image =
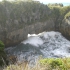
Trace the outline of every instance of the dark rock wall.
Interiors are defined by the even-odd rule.
[[[70,7],[66,8],[65,6],[65,10],[63,7],[59,8],[55,7],[52,9],[51,10],[48,6],[41,3],[35,1],[29,2],[23,2],[21,1],[17,2],[19,1],[15,2],[17,1],[13,2],[3,1],[4,2],[0,2],[0,40],[2,40],[4,42],[5,46],[10,46],[15,45],[19,43],[27,38],[28,33],[32,34],[35,33],[39,33],[45,31],[58,31],[62,33],[64,35],[68,37],[70,37],[70,19],[68,18],[69,19],[64,19],[64,15],[67,14],[65,13],[69,11]]]
[[[29,32],[31,34],[36,33],[37,34],[44,31],[51,31],[52,29],[52,32],[55,28],[54,27],[54,21],[51,19],[48,20],[44,22],[38,22],[32,25],[25,26],[24,28],[20,29],[10,32],[7,33],[6,38],[5,40],[4,38],[4,42],[6,46],[9,46],[17,44],[22,41],[26,39]]]

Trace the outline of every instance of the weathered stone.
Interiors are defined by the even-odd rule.
[[[7,58],[9,62],[9,64],[14,64],[18,62],[16,61],[18,61],[16,56],[15,55],[11,55],[7,57]]]
[[[17,1],[13,3],[12,1],[12,3],[5,1],[1,4],[0,5],[1,6],[0,9],[1,9],[0,12],[0,40],[2,40],[4,42],[5,46],[10,46],[15,45],[26,39],[28,34],[31,33],[29,34],[37,33],[35,34],[45,31],[59,31],[63,34],[69,37],[70,37],[70,20],[69,16],[68,19],[64,19],[63,21],[64,16],[66,12],[69,12],[65,10],[65,12],[60,12],[62,8],[61,9],[57,8],[54,7],[53,10],[48,7],[48,6],[38,2],[38,3],[34,1],[30,2],[22,2],[24,1],[17,2]],[[64,15],[62,15],[63,13]]]
[[[35,34],[45,31],[49,31],[54,30],[54,22],[51,18],[50,20],[48,20],[44,22],[38,22],[34,24],[25,26],[24,28],[12,31],[13,32],[7,32],[5,37],[4,40],[5,38],[4,42],[6,46],[16,45],[17,44],[26,39],[28,34],[31,33],[29,34],[37,33]]]
[[[61,26],[60,31],[64,36],[70,40],[70,19],[64,19],[62,22]]]

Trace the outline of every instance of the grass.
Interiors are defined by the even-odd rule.
[[[45,59],[41,59],[37,62],[35,66],[31,67],[27,64],[29,63],[23,62],[18,64],[18,63],[13,65],[13,64],[10,65],[3,69],[4,70],[70,70],[70,58],[47,58]]]

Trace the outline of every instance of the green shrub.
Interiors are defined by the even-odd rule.
[[[3,42],[1,40],[0,42],[0,51],[3,51],[5,46]]]
[[[48,6],[54,6],[63,7],[63,4],[61,3],[49,3]]]
[[[70,70],[70,58],[47,58],[43,59],[38,59],[40,60],[40,64],[38,61],[36,65],[30,68],[30,67],[27,62],[27,65],[25,65],[26,63],[25,62],[21,62],[21,64],[17,65],[19,64],[11,65],[8,66],[3,70]],[[26,69],[24,69],[24,68],[25,68]]]
[[[65,16],[66,19],[70,17],[70,10]]]
[[[51,69],[57,69],[62,70],[66,70],[70,69],[70,58],[48,58],[46,59],[41,59],[40,62],[42,65],[47,65],[48,64],[49,65]]]
[[[7,56],[4,50],[5,46],[3,42],[1,40],[0,43],[0,66],[2,66],[8,64]]]

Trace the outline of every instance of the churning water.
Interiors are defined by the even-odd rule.
[[[44,32],[37,34],[28,34],[28,39],[22,42],[18,45],[13,48],[14,47],[10,47],[5,50],[8,51],[9,55],[16,55],[19,61],[20,61],[24,60],[22,59],[27,60],[32,63],[33,62],[35,62],[37,58],[41,55],[45,58],[49,58],[54,57],[52,58],[57,58],[62,57],[60,58],[65,57],[70,57],[70,41],[69,41],[64,37],[60,34],[62,33],[52,31],[48,32]]]

